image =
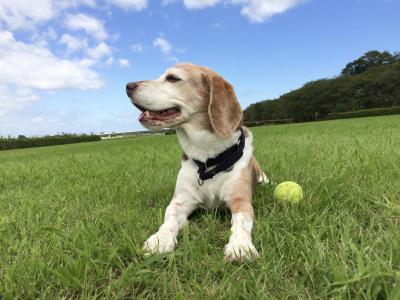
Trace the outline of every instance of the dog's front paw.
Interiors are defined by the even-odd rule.
[[[256,249],[250,240],[242,239],[237,239],[230,241],[225,247],[224,251],[225,257],[224,255],[225,260],[232,262],[235,261],[239,261],[250,260],[255,258],[259,256],[259,255]]]
[[[177,242],[175,238],[172,236],[163,233],[157,232],[148,238],[148,240],[144,243],[143,250],[148,254],[160,254],[170,252],[172,252]]]

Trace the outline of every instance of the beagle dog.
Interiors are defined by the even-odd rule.
[[[169,69],[157,79],[128,83],[126,87],[127,94],[131,101],[141,112],[139,120],[144,127],[153,130],[165,128],[175,128],[182,149],[184,153],[181,160],[181,167],[177,177],[175,191],[171,201],[166,210],[164,222],[156,233],[150,236],[144,244],[144,250],[150,254],[172,252],[177,243],[178,232],[183,227],[191,213],[200,206],[209,208],[228,207],[232,214],[231,236],[224,249],[225,259],[229,261],[250,259],[259,256],[252,242],[251,234],[254,220],[254,214],[251,201],[255,185],[269,182],[253,154],[252,133],[242,125],[242,111],[232,86],[214,71],[206,67],[183,63]]]

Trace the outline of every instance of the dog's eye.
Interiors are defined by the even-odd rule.
[[[171,82],[176,82],[182,80],[174,75],[170,74],[166,76],[166,81]]]

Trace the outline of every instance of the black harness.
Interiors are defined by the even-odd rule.
[[[245,139],[244,134],[242,128],[240,128],[241,135],[240,136],[237,143],[231,147],[216,156],[217,157],[207,159],[206,163],[195,159],[192,159],[198,167],[198,183],[201,187],[205,180],[212,179],[216,175],[221,172],[227,172],[231,171],[235,163],[241,158],[243,154],[243,150],[245,146]]]

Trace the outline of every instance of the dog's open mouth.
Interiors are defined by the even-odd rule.
[[[135,103],[133,104],[142,112],[140,116],[139,117],[139,121],[141,122],[148,121],[152,122],[157,121],[167,121],[175,118],[180,115],[180,110],[178,107],[174,107],[163,110],[157,111],[149,110]]]

